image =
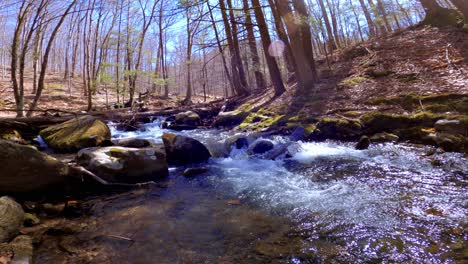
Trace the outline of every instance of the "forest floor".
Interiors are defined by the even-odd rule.
[[[250,97],[244,105],[253,105],[253,109],[258,110],[263,109],[262,113],[277,114],[304,117],[318,117],[342,115],[350,117],[354,117],[369,111],[383,111],[393,113],[403,113],[407,111],[404,104],[384,104],[385,99],[400,98],[407,96],[414,96],[418,97],[449,94],[468,95],[468,34],[464,31],[453,28],[418,27],[414,29],[408,29],[393,33],[385,38],[374,39],[337,52],[329,60],[322,58],[317,59],[320,81],[314,88],[308,89],[309,95],[299,91],[294,84],[289,87],[286,93],[275,99],[272,92],[265,95]]]
[[[298,92],[295,84],[289,84],[287,92],[275,99],[271,90],[263,93],[253,95],[245,99],[244,104],[255,111],[261,110],[272,115],[315,116],[343,115],[352,117],[366,111],[406,112],[404,105],[394,104],[379,104],[379,98],[393,98],[411,95],[418,96],[440,94],[468,94],[468,34],[461,29],[449,28],[418,27],[395,32],[386,37],[374,39],[337,52],[329,58],[317,58],[320,82],[306,94]],[[39,109],[59,109],[65,111],[85,111],[87,98],[83,96],[81,78],[74,78],[70,83],[58,74],[49,74],[46,79],[46,88],[40,100]],[[0,79],[0,109],[14,109],[14,98],[9,78]],[[147,106],[152,110],[178,106],[179,98],[162,99],[155,96],[151,98]],[[106,110],[106,102],[116,102],[116,93],[109,92],[107,99],[103,89],[93,99],[96,110]],[[32,89],[32,74],[27,72],[26,87],[26,102],[31,101],[34,96],[29,93]],[[14,117],[14,111],[1,111],[0,117]],[[198,103],[203,101],[203,97],[197,96],[193,100]]]

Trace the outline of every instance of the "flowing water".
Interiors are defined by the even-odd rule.
[[[277,149],[288,149],[290,156],[280,155],[272,161],[271,155],[251,156],[246,149],[229,149],[224,142],[235,136],[232,132],[213,130],[194,130],[180,133],[197,139],[206,144],[213,153],[226,153],[225,157],[212,158],[206,165],[208,172],[193,178],[186,178],[180,175],[183,168],[171,168],[171,176],[150,190],[138,191],[101,200],[94,205],[89,216],[79,220],[85,227],[82,232],[62,239],[62,243],[75,249],[65,258],[69,261],[100,263],[448,263],[463,263],[468,260],[467,205],[468,163],[461,153],[440,153],[426,155],[430,148],[396,144],[380,144],[363,151],[355,150],[351,144],[338,142],[309,143],[291,142],[285,137],[272,137]],[[135,132],[112,131],[114,138],[136,137],[145,138],[158,143],[164,131],[156,121]],[[63,254],[50,254],[52,248],[44,246],[37,256],[37,263],[50,263],[64,261]]]

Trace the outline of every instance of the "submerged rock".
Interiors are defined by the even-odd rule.
[[[188,137],[183,136],[170,133],[165,133],[162,138],[163,140],[167,156],[167,160],[169,164],[180,165],[184,165],[193,163],[197,163],[206,162],[211,156],[209,151],[203,144],[196,140]]]
[[[102,121],[91,116],[82,117],[70,120],[64,123],[49,127],[41,131],[40,134],[49,147],[60,152],[71,152],[90,147],[102,146],[108,143],[111,137],[111,133],[108,126]]]
[[[208,172],[208,169],[204,167],[199,167],[197,168],[188,168],[184,170],[183,175],[183,176],[187,177],[191,177],[202,174]]]
[[[370,139],[366,136],[362,136],[361,138],[355,147],[358,150],[364,150],[369,148],[370,144]]]
[[[10,141],[0,140],[0,165],[0,193],[9,194],[25,194],[40,193],[61,190],[66,181],[69,170],[67,165],[56,159],[46,154],[40,152],[33,147],[16,144]]]
[[[136,148],[113,147],[97,148],[89,148],[81,150],[77,156],[77,162],[98,176],[110,182],[131,183],[138,183],[152,181],[167,176],[168,172],[168,166],[163,148],[159,147],[138,149]]]
[[[250,151],[254,154],[262,154],[267,152],[273,149],[274,148],[274,144],[272,141],[264,139],[259,139],[253,143],[250,149]]]
[[[114,144],[117,146],[131,148],[143,148],[151,146],[151,142],[145,139],[133,138],[123,138],[125,139],[121,139],[114,141]]]
[[[0,243],[7,242],[11,240],[15,236],[19,233],[19,230],[23,224],[24,218],[24,212],[20,204],[19,204],[9,197],[4,196],[0,198]]]

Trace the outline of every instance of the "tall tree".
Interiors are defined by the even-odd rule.
[[[261,71],[260,59],[258,53],[253,27],[248,0],[243,0],[243,5],[245,16],[245,25],[247,33],[248,43],[250,51],[251,61],[252,59],[252,65],[255,77],[257,88],[258,89],[262,90],[266,88],[266,84],[263,75]]]
[[[271,45],[271,40],[266,22],[262,8],[258,0],[252,0],[252,4],[253,6],[256,19],[260,33],[263,47],[270,76],[275,91],[275,95],[278,96],[285,92],[285,89],[277,63],[275,58],[269,54],[269,50]]]

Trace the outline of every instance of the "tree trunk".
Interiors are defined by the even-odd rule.
[[[255,16],[258,24],[262,41],[263,48],[269,71],[270,77],[274,87],[275,91],[275,95],[278,96],[285,92],[285,88],[281,76],[277,63],[274,57],[271,56],[268,51],[271,44],[271,39],[268,31],[268,27],[266,23],[262,8],[258,0],[252,0],[252,4],[254,9]]]
[[[369,37],[371,38],[376,36],[375,26],[373,22],[370,14],[368,10],[366,4],[365,6],[364,0],[359,0],[359,1],[367,22],[369,30]]]
[[[245,16],[245,25],[247,32],[247,36],[249,44],[250,53],[252,61],[252,65],[256,81],[257,89],[262,90],[266,89],[266,85],[263,74],[260,70],[260,59],[258,53],[253,27],[249,6],[248,0],[243,0],[243,4]]]
[[[271,8],[275,25],[276,31],[278,35],[278,36],[284,43],[286,47],[286,49],[284,53],[284,58],[288,72],[288,73],[293,74],[295,70],[294,61],[292,57],[292,52],[289,39],[288,38],[287,34],[280,16],[278,12],[277,6],[275,5],[274,0],[268,0],[269,3]]]
[[[327,11],[324,4],[323,0],[318,0],[322,13],[324,22],[326,27],[328,37],[329,47],[331,51],[335,50],[337,47],[336,43],[334,41],[334,37],[332,31],[332,30],[328,16]]]

